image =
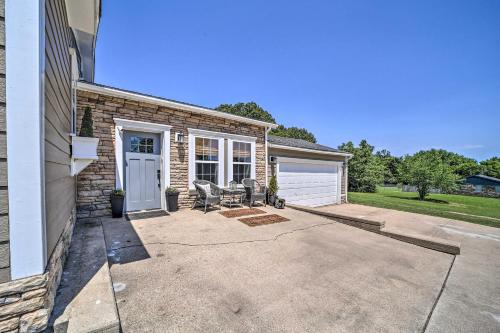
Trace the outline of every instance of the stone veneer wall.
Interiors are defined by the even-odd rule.
[[[79,90],[77,95],[78,115],[82,116],[84,107],[88,106],[93,109],[94,131],[94,136],[99,138],[98,155],[99,159],[90,165],[78,175],[77,190],[77,215],[79,219],[85,219],[89,221],[111,214],[110,200],[109,196],[115,185],[114,117],[131,120],[172,125],[170,142],[171,142],[170,160],[171,186],[180,190],[179,203],[181,208],[190,207],[195,197],[188,193],[188,144],[187,140],[188,128],[193,128],[256,137],[256,177],[259,182],[265,183],[265,128],[222,118],[168,108],[156,105]],[[183,132],[186,138],[185,142],[180,144],[173,141],[175,132]],[[81,122],[81,117],[78,121],[78,127]]]
[[[68,253],[75,221],[75,209],[66,224],[66,225],[52,254],[44,274],[37,275],[0,284],[0,332],[39,332],[45,329],[54,304],[55,295],[60,281],[65,260]]]
[[[0,283],[9,281],[11,279],[10,272],[10,253],[9,230],[8,201],[7,160],[6,105],[6,66],[5,49],[6,45],[5,36],[5,0],[0,0]]]

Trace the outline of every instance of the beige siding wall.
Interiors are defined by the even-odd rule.
[[[115,138],[113,118],[117,118],[172,125],[170,141],[171,143],[170,162],[171,186],[175,187],[180,190],[179,201],[180,207],[189,207],[194,200],[195,196],[189,194],[188,165],[188,128],[195,128],[212,131],[256,137],[256,177],[259,182],[265,183],[265,131],[263,127],[238,122],[222,118],[167,108],[161,106],[84,91],[78,91],[78,113],[80,122],[86,105],[93,109],[94,136],[99,138],[98,155],[99,159],[90,165],[78,175],[78,193],[77,206],[79,218],[91,219],[111,214],[110,207],[110,193],[115,187],[115,153],[114,144]],[[181,144],[174,142],[174,132],[183,132],[186,136],[185,142]]]
[[[70,175],[70,144],[71,112],[71,80],[69,47],[70,43],[70,36],[64,0],[46,1],[46,46],[45,53],[46,57],[45,94],[45,190],[46,214],[47,253],[50,256],[76,204],[75,185],[75,178]]]
[[[7,164],[6,120],[6,96],[5,85],[6,79],[5,75],[6,71],[5,62],[5,8],[4,0],[0,0],[0,283],[5,282],[10,280],[10,267],[9,238],[8,209]]]

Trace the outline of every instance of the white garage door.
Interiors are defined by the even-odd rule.
[[[317,160],[278,157],[277,177],[279,190],[278,195],[286,199],[287,203],[313,207],[321,206],[331,204],[340,203],[340,182],[341,184],[339,169],[340,163],[336,162]]]

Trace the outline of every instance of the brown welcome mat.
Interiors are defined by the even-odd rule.
[[[232,218],[244,216],[249,215],[265,214],[266,212],[262,210],[254,208],[245,208],[241,209],[231,210],[219,212],[222,215],[228,218]]]
[[[276,214],[272,214],[270,215],[258,216],[239,219],[240,222],[242,222],[251,227],[270,224],[284,222],[289,221],[290,220],[286,218]]]

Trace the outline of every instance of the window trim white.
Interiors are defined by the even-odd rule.
[[[189,189],[194,189],[193,181],[195,180],[195,169],[196,165],[195,152],[195,137],[203,138],[214,139],[218,140],[219,157],[218,162],[218,184],[215,184],[220,187],[224,187],[225,180],[224,179],[224,162],[225,158],[224,147],[224,141],[226,134],[218,132],[207,131],[195,129],[188,129],[188,173]]]
[[[233,139],[228,139],[228,180],[227,178],[228,183],[233,180],[233,166],[235,162],[233,162],[233,143],[235,142],[250,143],[251,147],[251,162],[249,163],[251,166],[251,174],[249,178],[256,179],[256,144],[255,140],[247,141],[249,140]],[[246,163],[235,163],[237,164],[244,164]]]

